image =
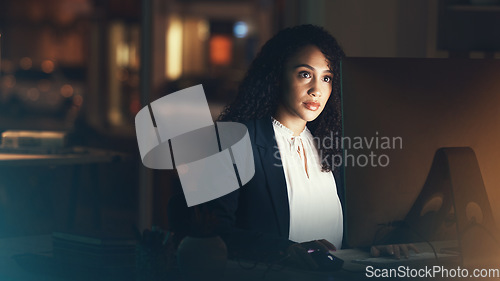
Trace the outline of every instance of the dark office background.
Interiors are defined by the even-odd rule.
[[[152,171],[144,168],[140,162],[135,135],[134,116],[145,104],[175,90],[203,83],[214,119],[225,104],[233,98],[246,69],[261,45],[281,28],[306,23],[322,25],[337,38],[349,57],[392,57],[445,58],[449,57],[500,58],[499,30],[500,4],[496,1],[452,0],[243,0],[235,1],[185,0],[17,0],[0,2],[0,132],[13,129],[32,130],[63,130],[71,133],[71,144],[122,152],[130,156],[126,162],[100,165],[100,202],[102,206],[103,230],[112,233],[130,232],[134,225],[140,229],[158,225],[163,228],[169,227],[166,213],[168,198],[179,185],[174,171]],[[64,227],[67,220],[68,198],[73,175],[69,167],[39,167],[20,170],[6,168],[0,172],[0,237],[50,233]],[[91,188],[80,190],[77,203],[76,226],[87,229],[95,195]],[[491,202],[500,201],[500,191],[488,190]],[[92,180],[83,178],[83,186],[90,185]],[[493,204],[493,214],[500,214],[500,209]]]

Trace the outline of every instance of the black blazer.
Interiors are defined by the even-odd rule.
[[[260,257],[282,253],[294,242],[288,240],[289,234],[290,220],[289,206],[285,176],[283,171],[278,148],[274,135],[271,117],[262,119],[244,122],[248,129],[253,151],[255,166],[255,175],[246,185],[220,198],[210,201],[207,205],[216,216],[217,224],[216,230],[226,243],[230,254],[255,257]],[[338,173],[334,173],[340,198],[343,202],[343,186]]]

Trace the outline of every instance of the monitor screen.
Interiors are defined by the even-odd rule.
[[[344,153],[343,162],[345,181],[345,214],[347,243],[352,247],[373,245],[375,243],[410,242],[403,239],[391,241],[383,238],[391,227],[390,223],[402,221],[416,214],[432,219],[441,225],[430,230],[417,229],[413,232],[427,233],[425,239],[457,239],[457,230],[453,198],[449,198],[451,190],[436,188],[436,176],[454,188],[460,186],[457,182],[468,182],[468,175],[452,172],[452,177],[442,175],[452,168],[441,164],[448,161],[446,152],[441,160],[436,152],[441,148],[472,148],[472,159],[477,159],[477,166],[473,165],[474,160],[463,160],[477,169],[480,176],[475,186],[460,187],[460,200],[465,200],[463,190],[468,189],[471,194],[483,194],[482,202],[475,202],[476,207],[467,206],[462,213],[472,220],[493,225],[495,220],[491,214],[499,214],[500,210],[494,203],[500,201],[500,61],[472,59],[412,59],[390,58],[348,58],[342,61],[342,90],[343,136],[336,136],[337,145],[342,146]],[[442,215],[437,219],[431,217],[438,213]],[[427,224],[415,224],[422,228]],[[488,199],[492,206],[489,210]],[[419,209],[414,207],[419,202]]]

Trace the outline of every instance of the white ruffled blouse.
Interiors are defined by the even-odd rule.
[[[320,160],[313,136],[306,126],[299,136],[293,136],[293,132],[278,121],[272,118],[276,141],[279,149],[287,186],[290,214],[290,228],[289,239],[295,242],[304,242],[314,240],[325,239],[332,243],[339,249],[342,245],[343,227],[343,218],[341,204],[337,194],[336,184],[332,172],[322,172]]]

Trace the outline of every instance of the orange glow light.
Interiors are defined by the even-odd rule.
[[[41,65],[42,71],[46,73],[49,73],[53,72],[54,68],[54,63],[50,60],[44,60]]]
[[[72,86],[68,84],[66,84],[61,87],[61,95],[66,98],[68,98],[72,96],[74,91]]]
[[[131,112],[134,116],[135,115],[139,112],[141,108],[141,104],[139,99],[135,98],[132,100],[131,101],[129,106],[130,114]]]
[[[210,40],[210,60],[212,64],[219,65],[228,65],[231,63],[232,53],[232,41],[229,36],[219,35],[213,35]]]

